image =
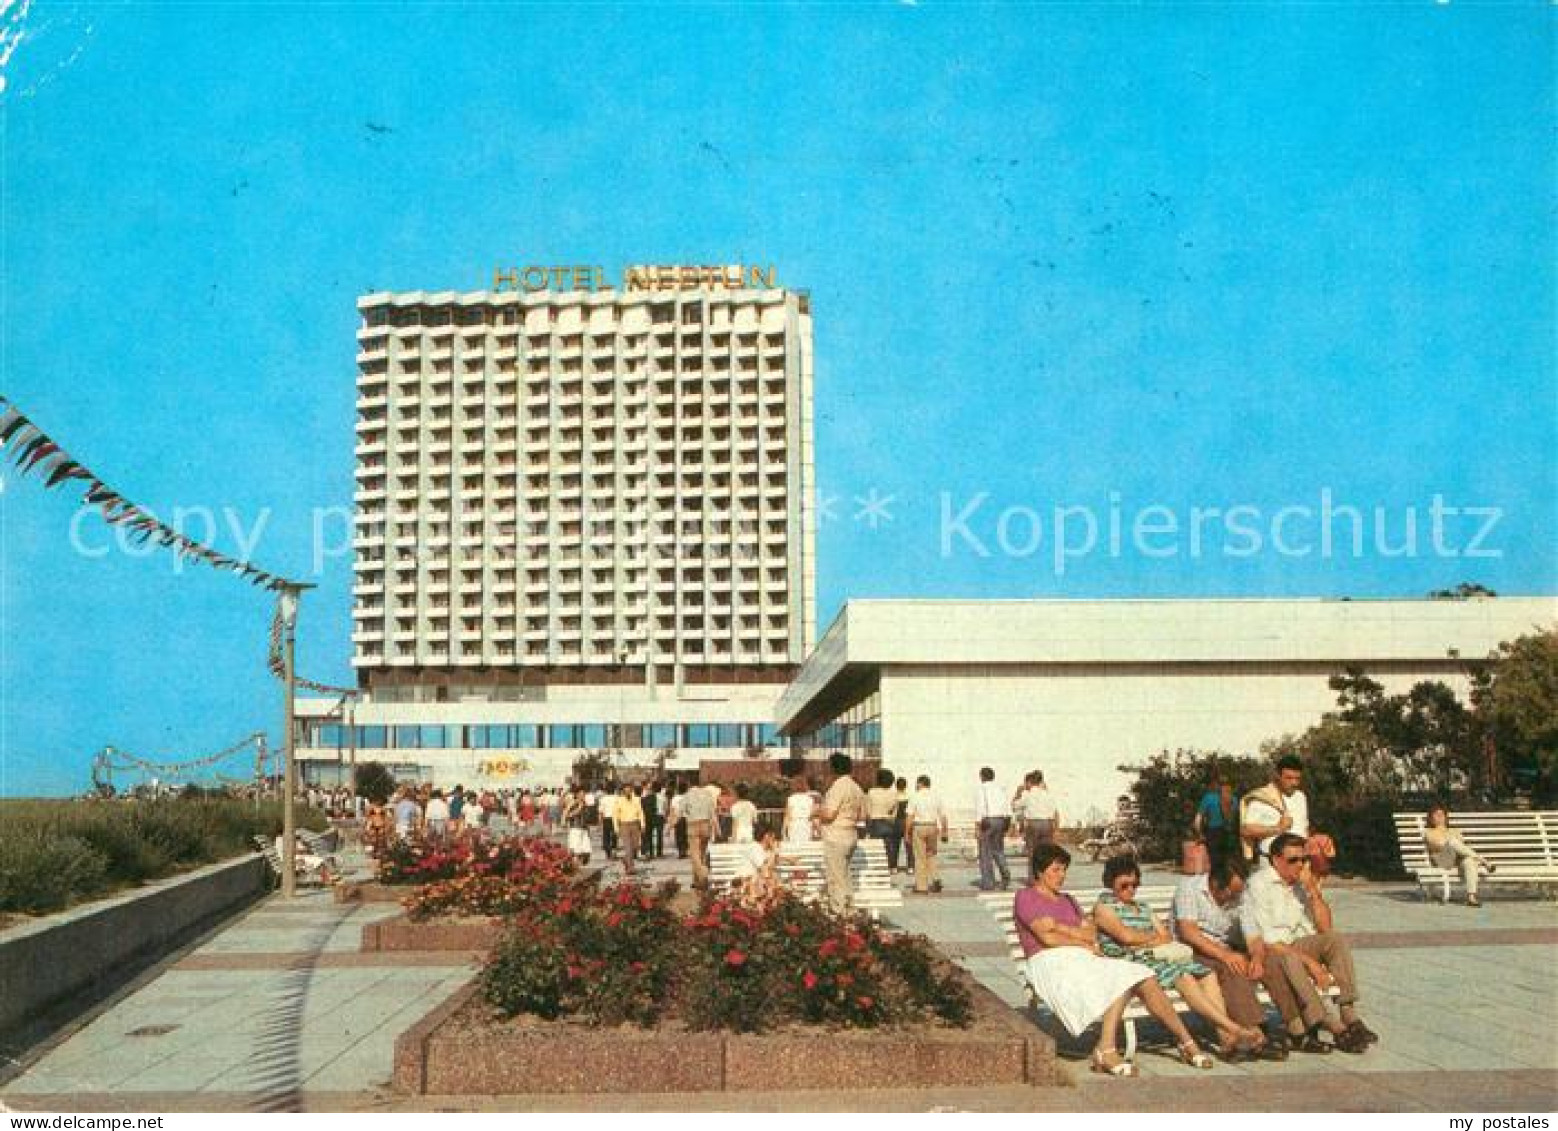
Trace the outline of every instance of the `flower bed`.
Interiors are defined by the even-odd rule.
[[[671,908],[675,885],[651,892],[624,885],[605,889],[575,888],[554,901],[537,901],[512,923],[483,975],[484,998],[500,1016],[574,1017],[593,1025],[656,1025],[673,1018],[692,1030],[760,1031],[793,1023],[865,1028],[914,1023],[963,1026],[971,1015],[967,979],[938,955],[924,937],[892,936],[864,917],[845,917],[785,893],[756,908],[725,899],[707,900],[693,916],[681,917]]]
[[[500,936],[480,977],[397,1043],[396,1076],[399,1086],[417,1093],[635,1091],[821,1087],[1046,1082],[1053,1074],[1053,1044],[943,958],[924,937],[892,934],[864,916],[843,916],[782,890],[760,900],[723,897],[694,902],[670,884],[649,892],[628,883],[602,889],[551,842],[518,842],[408,850],[389,864],[390,874],[433,876],[407,899],[408,920],[374,925],[374,945],[387,949],[478,949]],[[817,1036],[829,1034],[827,1063],[817,1064]]]

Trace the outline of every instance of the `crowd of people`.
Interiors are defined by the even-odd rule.
[[[988,766],[979,770],[974,813],[980,889],[1009,888],[1011,880],[1007,835],[1020,832],[1030,880],[1014,894],[1013,914],[1031,988],[1075,1037],[1099,1024],[1091,1067],[1114,1077],[1137,1074],[1115,1042],[1126,1008],[1135,1000],[1168,1030],[1184,1063],[1203,1069],[1214,1064],[1168,996],[1170,990],[1217,1035],[1213,1053],[1227,1061],[1363,1052],[1379,1039],[1358,1013],[1359,990],[1349,943],[1323,890],[1337,846],[1312,826],[1301,761],[1291,755],[1276,762],[1269,782],[1236,798],[1230,782],[1213,779],[1195,812],[1192,827],[1207,849],[1206,866],[1177,884],[1168,922],[1138,897],[1143,871],[1134,856],[1116,856],[1105,863],[1102,892],[1087,910],[1065,887],[1071,856],[1057,841],[1062,812],[1037,769],[1008,793]],[[784,846],[821,841],[828,900],[839,911],[851,908],[850,862],[862,835],[882,840],[893,872],[912,872],[914,893],[941,892],[938,855],[950,836],[949,816],[928,775],[909,781],[881,768],[869,790],[858,784],[850,757],[836,753],[829,758],[826,789],[795,776],[782,810],[759,810],[748,786],[658,780],[601,787],[477,790],[403,786],[388,804],[365,809],[368,835],[452,835],[487,827],[500,815],[520,834],[566,835],[570,849],[588,864],[596,842],[631,875],[641,862],[671,855],[691,861],[694,888],[710,886],[709,845],[722,841],[749,847],[736,855],[736,897],[761,903],[778,892],[775,864]],[[1428,848],[1438,865],[1459,870],[1475,905],[1478,875],[1494,870],[1453,828],[1443,805],[1428,812]],[[353,812],[354,800],[335,791],[314,802],[332,811]],[[1276,1009],[1281,1025],[1268,1028],[1260,986]]]

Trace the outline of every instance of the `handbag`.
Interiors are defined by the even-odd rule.
[[[1325,876],[1330,873],[1337,851],[1334,839],[1324,833],[1315,833],[1307,838],[1306,849],[1311,871],[1318,876]]]
[[[1194,952],[1188,944],[1177,940],[1158,944],[1146,949],[1143,953],[1157,960],[1169,962],[1188,962],[1193,958]]]

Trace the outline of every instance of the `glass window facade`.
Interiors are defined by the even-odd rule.
[[[795,736],[790,744],[795,751],[803,752],[814,750],[841,751],[855,757],[881,757],[880,691],[874,689],[870,694],[811,732]]]
[[[745,749],[753,747],[782,748],[790,745],[773,723],[616,724],[597,722],[541,724],[365,725],[356,726],[356,747],[361,750],[418,750],[463,749],[488,750],[631,748]],[[302,730],[302,744],[310,748],[343,751],[352,746],[350,728],[338,723],[309,722]],[[871,720],[860,723],[860,733],[879,745],[879,729]],[[835,727],[828,734],[844,734]]]

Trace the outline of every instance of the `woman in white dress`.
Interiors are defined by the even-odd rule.
[[[1019,939],[1027,959],[1027,976],[1034,990],[1073,1036],[1080,1036],[1094,1021],[1101,1021],[1101,1031],[1092,1055],[1092,1071],[1119,1077],[1136,1076],[1136,1065],[1120,1056],[1114,1041],[1127,1004],[1134,995],[1173,1034],[1182,1061],[1198,1069],[1213,1067],[1167,999],[1151,968],[1135,962],[1100,955],[1096,924],[1082,912],[1076,900],[1062,890],[1071,857],[1060,845],[1040,844],[1032,857],[1032,884],[1016,893],[1013,910]]]
[[[813,819],[816,803],[805,778],[798,775],[792,781],[792,792],[786,803],[784,817],[784,840],[789,843],[805,843],[813,840]]]

